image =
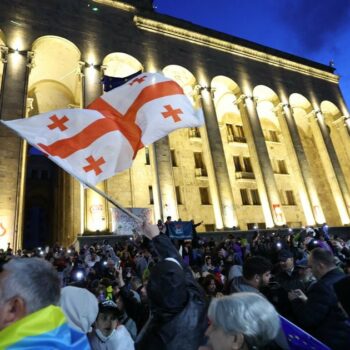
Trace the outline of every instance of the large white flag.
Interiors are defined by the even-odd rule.
[[[53,111],[28,118],[2,122],[34,146],[44,152],[47,156],[70,174],[87,184],[94,185],[130,167],[133,159],[139,149],[156,141],[178,128],[195,127],[203,125],[204,121],[202,111],[194,109],[188,97],[184,95],[182,88],[175,82],[158,73],[142,73],[125,84],[106,93],[93,102],[87,109],[65,109]]]

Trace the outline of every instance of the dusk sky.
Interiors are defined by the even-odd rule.
[[[155,0],[156,11],[192,22],[199,25],[242,38],[276,49],[290,53],[328,65],[333,59],[337,74],[341,76],[340,85],[348,107],[350,106],[350,0],[344,0],[248,0],[166,0]]]

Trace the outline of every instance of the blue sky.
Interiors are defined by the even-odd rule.
[[[348,107],[350,106],[350,0],[223,0],[154,0],[157,12],[169,15],[229,34],[322,63],[328,65],[330,61],[334,61],[336,72],[341,77],[340,85]]]

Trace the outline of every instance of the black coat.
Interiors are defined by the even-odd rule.
[[[305,304],[300,299],[296,299],[292,302],[293,310],[301,327],[334,350],[341,350],[350,349],[350,328],[343,313],[337,305],[337,298],[332,285],[343,278],[344,274],[335,268],[327,273],[318,281],[311,286],[307,293],[308,300]]]
[[[135,346],[136,350],[198,350],[198,347],[204,343],[204,333],[207,327],[207,305],[204,292],[192,276],[192,272],[182,264],[182,260],[168,236],[162,235],[157,237],[153,240],[154,246],[161,259],[163,260],[168,257],[175,258],[181,265],[181,267],[174,262],[166,261],[161,262],[153,268],[147,288],[151,313],[151,317],[136,339]],[[151,281],[153,276],[155,281]]]

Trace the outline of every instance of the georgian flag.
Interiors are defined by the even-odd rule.
[[[142,73],[121,86],[109,91],[90,104],[87,109],[65,109],[52,111],[28,118],[1,122],[25,139],[32,145],[42,151],[54,162],[83,183],[94,185],[130,167],[133,159],[139,149],[156,141],[178,128],[198,127],[204,124],[202,110],[195,110],[180,86],[175,82],[158,73]]]

